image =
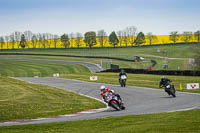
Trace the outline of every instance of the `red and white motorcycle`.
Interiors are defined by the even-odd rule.
[[[113,94],[112,92],[108,92],[108,93],[104,95],[104,100],[107,104],[108,102],[108,106],[112,107],[118,111],[120,110],[124,110],[125,108],[121,98],[120,98],[119,94]]]

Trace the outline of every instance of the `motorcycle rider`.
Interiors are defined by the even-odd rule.
[[[127,77],[127,74],[126,73],[122,68],[119,74],[119,81],[120,83],[121,76],[124,75]]]
[[[115,91],[109,88],[106,88],[103,84],[100,88],[100,95],[104,100],[105,102],[105,95],[110,92],[114,95],[117,96],[121,101],[121,98],[119,94],[115,94],[114,92]]]
[[[169,94],[169,87],[166,86],[169,85],[170,81],[171,82],[173,81],[169,79],[164,77],[165,76],[162,76],[159,84],[159,88],[161,88],[165,87],[165,91]]]
[[[164,88],[168,83],[172,82],[170,79],[166,78],[163,76],[162,75],[159,86],[161,89],[164,85]]]

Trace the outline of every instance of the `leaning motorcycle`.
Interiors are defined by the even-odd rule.
[[[120,78],[120,83],[121,87],[125,87],[126,86],[126,82],[127,76],[126,75],[122,75]]]
[[[171,96],[176,97],[175,92],[176,92],[174,86],[175,85],[169,84],[167,85],[166,85],[165,90],[168,94],[169,95],[173,95]]]
[[[112,107],[118,111],[120,110],[124,110],[125,108],[123,103],[121,99],[122,98],[120,98],[112,93],[113,92],[110,92],[104,95],[104,100],[107,104],[108,102],[108,106]]]
[[[165,92],[169,93],[167,94],[169,95],[173,95],[171,96],[176,97],[176,93],[175,95],[176,90],[175,89],[173,84],[172,86],[172,84],[168,82],[168,83],[164,85],[163,83],[162,85],[160,86],[165,88]]]

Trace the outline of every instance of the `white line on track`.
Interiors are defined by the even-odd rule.
[[[194,107],[183,109],[176,110],[168,111],[166,112],[171,112],[184,111],[193,110],[199,108],[196,106]]]

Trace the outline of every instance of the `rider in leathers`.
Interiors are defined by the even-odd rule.
[[[119,81],[120,83],[121,76],[124,75],[127,77],[127,76],[126,72],[122,69],[120,73],[119,74]]]
[[[165,87],[171,82],[172,82],[170,79],[166,78],[163,76],[163,78],[162,76],[159,84],[159,88],[163,88],[164,87],[166,92],[169,94],[169,88]]]
[[[100,91],[100,95],[104,100],[105,102],[105,95],[110,92],[114,95],[117,96],[121,101],[121,98],[119,94],[115,94],[113,89],[112,91],[110,88],[106,88],[105,86],[101,86],[100,89],[101,93]]]

